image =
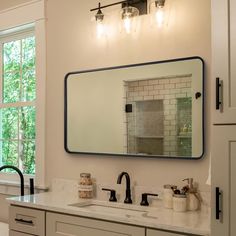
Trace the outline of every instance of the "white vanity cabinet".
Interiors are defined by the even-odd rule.
[[[145,236],[145,228],[141,227],[132,226],[121,224],[102,221],[97,220],[78,217],[54,213],[47,213],[46,219],[46,235],[55,236],[62,236],[66,235],[75,236],[94,236],[92,235],[101,236],[123,236],[127,235],[132,236]]]
[[[66,235],[75,236],[107,236],[155,236],[186,236],[187,234],[176,233],[157,230],[141,227],[109,222],[92,219],[78,217],[55,213],[47,213],[46,218],[46,236],[62,236]]]
[[[212,101],[213,115],[213,123],[218,124],[227,123],[236,124],[236,56],[236,0],[211,0],[212,8],[212,86],[214,97]],[[217,86],[216,78],[218,78],[220,82],[219,86]],[[216,103],[217,103],[221,102],[222,102],[216,110]],[[216,97],[219,91],[219,99]]]
[[[169,232],[156,229],[150,229],[144,225],[142,226],[136,226],[117,222],[113,222],[91,218],[74,215],[69,215],[64,213],[56,212],[51,212],[46,210],[41,210],[18,206],[10,206],[10,213],[9,226],[10,230],[9,232],[9,236],[64,236],[68,235],[73,236],[137,236],[182,236],[193,235],[179,232]],[[20,221],[15,221],[15,219],[20,219]]]

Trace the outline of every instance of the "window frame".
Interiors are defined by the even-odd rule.
[[[4,44],[13,41],[22,40],[29,37],[35,37],[35,33],[34,28],[33,26],[29,25],[29,28],[22,30],[17,30],[11,33],[7,33],[2,36],[0,36],[0,109],[6,108],[10,108],[31,107],[35,107],[36,112],[37,110],[36,104],[37,98],[37,94],[35,100],[31,101],[20,101],[9,103],[4,103],[3,100],[3,84],[4,80],[3,75],[3,71],[2,71],[4,63],[3,60],[3,50]],[[27,180],[28,179],[33,177],[36,175],[30,174],[24,174]],[[19,133],[17,139],[9,139],[9,141],[15,141],[19,142]],[[19,146],[17,149],[18,155],[19,157]],[[36,124],[35,126],[35,132],[36,130]],[[35,142],[36,140],[36,136],[34,140]],[[35,160],[36,158],[36,152],[35,154]],[[6,174],[10,174],[7,171]],[[37,77],[36,79],[36,84],[37,82]],[[35,66],[36,68],[36,64],[35,62]],[[35,68],[35,72],[36,74],[36,70]],[[4,141],[3,138],[2,141]],[[21,79],[22,81],[22,76]]]
[[[45,125],[46,89],[46,25],[45,2],[44,0],[34,0],[18,6],[1,11],[0,12],[0,35],[5,31],[9,31],[9,29],[20,28],[26,25],[33,25],[34,29],[36,44],[36,99],[35,103],[36,111],[36,125],[35,154],[36,152],[35,161],[36,168],[35,172],[35,176],[24,174],[26,184],[29,180],[29,178],[34,177],[35,181],[35,186],[41,188],[47,188],[46,183],[46,178],[45,174],[46,170],[45,165]],[[5,185],[5,183],[19,182],[19,176],[14,173],[6,173],[0,172],[0,185]],[[9,193],[9,188],[7,192]],[[27,13],[31,12],[31,14]]]

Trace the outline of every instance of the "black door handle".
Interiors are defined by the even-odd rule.
[[[216,187],[216,220],[219,220],[220,219],[220,215],[222,212],[220,208],[220,198],[222,194],[219,187]]]
[[[222,84],[219,77],[217,77],[216,80],[216,110],[219,110],[221,105],[222,105],[222,103],[220,97],[220,89],[222,89]]]

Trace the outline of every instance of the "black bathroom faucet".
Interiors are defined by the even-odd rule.
[[[117,180],[117,184],[121,184],[121,182],[124,175],[126,178],[126,196],[124,202],[125,203],[132,204],[131,194],[130,181],[130,177],[128,173],[127,172],[124,172],[120,173]]]
[[[19,174],[21,183],[21,196],[24,196],[24,177],[22,173],[17,167],[9,165],[5,165],[1,167],[0,168],[0,172],[5,169],[12,169],[14,170]]]

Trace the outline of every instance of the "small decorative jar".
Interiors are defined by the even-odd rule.
[[[177,189],[177,186],[172,185],[168,184],[163,186],[164,187],[163,194],[163,204],[165,208],[172,209],[173,207],[173,190]]]
[[[186,194],[174,194],[173,197],[173,210],[177,212],[185,212],[187,209],[187,198]]]
[[[89,199],[93,197],[93,185],[91,177],[91,174],[89,173],[82,173],[80,174],[79,189],[79,197],[81,198],[85,198]]]

